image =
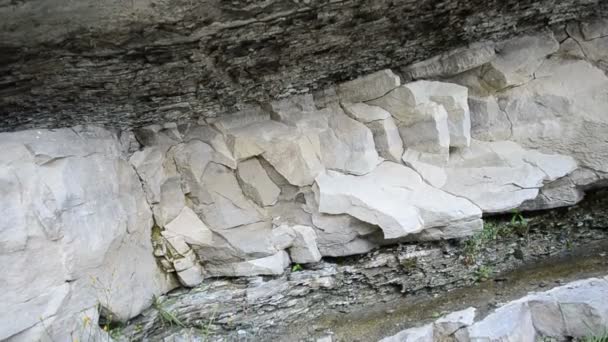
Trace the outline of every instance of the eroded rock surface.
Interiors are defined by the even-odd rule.
[[[2,325],[0,339],[28,340],[40,335],[48,324],[59,339],[80,328],[74,323],[83,311],[96,323],[95,303],[100,302],[106,319],[128,320],[151,304],[152,297],[169,291],[178,280],[184,287],[196,287],[210,277],[281,277],[293,263],[315,268],[325,258],[367,253],[380,246],[403,242],[459,239],[479,232],[483,226],[482,215],[574,205],[583,198],[585,191],[608,184],[608,78],[605,65],[604,21],[584,24],[571,23],[555,30],[461,49],[411,66],[404,80],[391,70],[381,70],[326,89],[322,94],[304,94],[242,107],[234,114],[196,121],[158,124],[118,133],[94,126],[55,130],[32,130],[0,135],[1,210],[6,220],[0,224],[0,256],[7,267],[7,280],[0,284],[10,314],[23,313],[23,317]],[[335,268],[323,268],[305,283],[314,288],[332,289],[335,285]],[[126,288],[115,298],[99,298],[107,292],[86,288],[89,280],[106,287],[117,276]],[[493,338],[514,338],[529,321],[514,307],[512,324]],[[375,263],[395,265],[412,258],[405,256],[384,256]],[[247,296],[257,299],[273,287],[262,284]],[[481,326],[469,334],[486,334],[488,330]],[[443,330],[454,329],[447,320]]]
[[[478,322],[474,322],[475,316],[475,308],[470,308],[460,312],[455,312],[441,318],[430,324],[420,327],[405,330],[396,335],[380,340],[384,342],[429,342],[448,339],[460,342],[477,341],[536,341],[542,339],[588,338],[590,336],[602,336],[603,332],[608,321],[608,277],[588,279],[574,282],[551,290],[546,292],[534,293],[513,302],[506,304]]]
[[[209,0],[197,1],[140,0],[132,2],[108,0],[52,0],[42,4],[29,0],[1,2],[0,7],[0,55],[2,94],[0,98],[0,130],[67,127],[85,123],[129,127],[223,115],[239,110],[243,103],[267,101],[278,97],[320,89],[331,83],[344,81],[388,68],[399,69],[446,51],[485,40],[498,40],[516,34],[575,19],[607,16],[608,8],[603,0],[562,0],[558,6],[551,0],[495,0],[482,3],[463,0],[383,1],[371,3],[365,0],[338,1],[318,0],[303,1],[279,0],[239,2]],[[427,78],[440,72],[453,74],[488,61],[495,55],[491,46],[477,53],[476,57],[455,53],[439,60],[440,67],[427,67],[427,71],[412,74],[417,78]],[[598,36],[602,32],[591,26],[585,28],[586,37]]]

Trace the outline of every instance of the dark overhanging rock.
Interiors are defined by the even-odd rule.
[[[3,0],[0,6],[0,131],[34,128],[66,127],[84,123],[98,124],[124,128],[141,126],[153,123],[211,117],[238,110],[243,103],[259,101],[322,88],[329,84],[388,67],[396,69],[451,49],[487,39],[496,40],[521,32],[572,20],[608,15],[608,2],[600,0],[564,0],[559,2],[528,0],[456,0],[350,1],[304,0],[232,1],[146,0],[123,3],[110,0],[79,2],[75,5],[65,0],[56,0],[41,6],[30,0]]]

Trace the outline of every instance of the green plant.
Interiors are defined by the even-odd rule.
[[[303,267],[299,264],[298,263],[294,264],[291,268],[291,271],[294,272],[298,272],[303,270]]]
[[[209,340],[209,334],[217,312],[217,307],[215,307],[211,316],[206,326],[202,326],[198,329],[201,336],[205,342]]]
[[[522,236],[524,236],[528,234],[529,230],[529,223],[528,221],[519,210],[514,210],[512,213],[512,217],[509,226],[517,233]]]
[[[153,308],[157,310],[160,319],[163,325],[166,324],[173,326],[175,325],[184,328],[186,327],[184,323],[173,313],[165,309],[162,304],[155,295],[153,298]]]
[[[475,271],[475,275],[477,279],[477,281],[482,282],[487,280],[492,276],[493,272],[493,268],[489,266],[483,265],[482,265]]]
[[[608,342],[608,332],[602,335],[594,336],[589,336],[585,337],[580,340],[582,342]]]
[[[411,257],[413,258],[408,258],[404,259],[401,261],[401,265],[407,270],[412,270],[416,268],[418,263],[418,261],[417,257]]]

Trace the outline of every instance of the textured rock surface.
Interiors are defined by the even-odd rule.
[[[27,131],[0,135],[0,146],[3,151],[0,161],[0,208],[3,218],[0,228],[0,261],[3,271],[0,296],[4,309],[0,315],[0,339],[23,341],[45,339],[70,340],[72,336],[82,336],[88,328],[97,337],[97,304],[102,305],[112,315],[114,320],[124,321],[138,314],[152,303],[152,297],[164,293],[174,287],[172,279],[164,274],[154,260],[151,238],[153,221],[152,214],[137,176],[127,161],[122,157],[117,137],[104,129],[76,127],[52,131]]]
[[[475,314],[474,308],[452,313],[437,320],[431,324],[405,330],[393,336],[380,340],[384,342],[415,342],[454,340],[461,342],[476,341],[537,341],[537,338],[557,339],[574,338],[583,338],[591,336],[602,336],[603,332],[608,321],[608,277],[603,278],[595,278],[578,281],[544,292],[532,294],[503,306],[478,322],[474,322]]]
[[[504,42],[475,44],[408,67],[404,83],[388,68],[339,84],[314,95],[310,93],[252,104],[239,103],[237,113],[213,118],[151,125],[132,131],[111,132],[94,126],[0,134],[1,209],[7,220],[0,224],[0,252],[9,275],[0,288],[6,295],[10,313],[23,312],[23,318],[2,326],[1,338],[36,339],[48,322],[60,339],[79,327],[75,317],[84,311],[96,323],[95,302],[101,302],[103,319],[128,320],[152,302],[151,298],[170,289],[177,279],[184,287],[196,287],[207,278],[266,276],[245,289],[248,303],[267,296],[296,316],[298,298],[311,288],[336,291],[336,283],[371,276],[348,268],[329,267],[322,258],[366,253],[379,246],[416,241],[460,239],[483,229],[482,214],[506,213],[514,209],[531,210],[574,205],[583,198],[585,191],[608,184],[608,121],[605,110],[608,106],[604,22],[568,23],[537,35],[516,37]],[[397,254],[377,254],[365,270],[389,265],[384,284],[368,287],[369,291],[399,286],[403,289],[438,286],[432,280],[421,283],[391,276],[392,268],[407,269],[425,254],[434,268],[447,268],[439,250],[402,250]],[[493,334],[496,339],[517,339],[530,325],[531,310],[513,306],[511,325],[494,330],[491,322],[466,331],[471,337]],[[110,299],[106,290],[84,289],[85,278],[111,287],[115,275],[126,289]],[[288,271],[290,281],[283,276],[293,261],[313,270],[305,280]],[[448,316],[441,329],[464,331]],[[44,273],[35,285],[27,286],[38,273]],[[309,300],[311,304],[323,302],[323,294]],[[572,316],[588,310],[575,305]],[[280,291],[302,286],[286,296]],[[260,317],[269,308],[259,305]],[[171,46],[176,55],[182,53],[178,46]],[[551,307],[553,302],[538,304]]]
[[[256,1],[252,2],[143,0],[134,2],[54,0],[41,5],[30,0],[3,2],[0,7],[1,72],[0,129],[69,126],[85,123],[137,126],[203,116],[209,117],[235,111],[244,102],[265,101],[272,97],[322,88],[329,83],[343,81],[389,67],[399,68],[452,49],[487,39],[498,39],[530,29],[538,29],[546,25],[593,16],[605,16],[608,12],[607,4],[600,0],[564,0],[556,7],[553,1],[516,0],[480,2],[464,0],[382,1],[372,3],[362,0],[342,1],[314,0],[295,3],[289,0]],[[454,54],[442,68],[450,73],[458,73],[491,57],[491,49],[472,61]],[[424,73],[417,76],[424,77],[434,74]]]
[[[451,299],[460,306],[463,300],[461,292],[451,290],[477,281],[478,266],[483,265],[492,268],[498,280],[488,282],[486,300],[493,303],[506,297],[497,294],[508,289],[513,284],[499,275],[514,279],[504,271],[518,269],[530,261],[545,261],[552,256],[557,257],[552,267],[541,271],[557,272],[550,279],[563,279],[562,269],[579,270],[582,265],[597,265],[596,271],[605,273],[606,259],[597,254],[605,252],[605,243],[608,238],[608,215],[606,204],[608,200],[605,192],[596,194],[570,210],[546,212],[536,217],[528,218],[529,230],[527,237],[516,235],[501,235],[485,244],[476,256],[474,266],[465,262],[469,244],[444,241],[429,243],[404,244],[385,248],[361,256],[338,259],[325,259],[317,264],[305,265],[302,271],[286,273],[277,277],[254,277],[246,279],[209,279],[198,289],[176,291],[161,299],[163,308],[176,314],[187,327],[196,326],[202,322],[208,323],[212,316],[212,340],[236,340],[243,332],[261,341],[312,339],[327,335],[325,329],[353,317],[346,312],[364,312],[363,322],[369,322],[368,314],[377,303],[380,307],[376,313],[382,319],[397,315],[408,321],[428,300],[443,304],[448,293],[453,293]],[[196,330],[177,327],[163,329],[157,309],[150,309],[123,331],[124,335],[138,339],[146,337],[152,340],[182,336],[201,336]],[[572,260],[583,263],[570,269],[558,255],[577,251],[580,246],[589,254],[577,254]],[[360,320],[346,326],[352,333],[336,340],[351,340],[355,337],[361,338]],[[378,329],[379,336],[398,333],[393,319]],[[428,318],[441,308],[427,307],[423,317]],[[336,320],[316,319],[329,313]],[[387,306],[394,302],[395,313],[387,312]],[[588,242],[602,243],[592,250]],[[409,309],[399,314],[400,307],[409,305]],[[537,279],[529,289],[539,289]],[[296,335],[285,335],[292,327]],[[510,224],[508,218],[506,223],[492,222],[501,226]],[[475,287],[472,292],[486,292]],[[485,310],[480,309],[480,320]],[[516,299],[521,293],[507,299]],[[530,280],[522,280],[527,286]],[[537,269],[532,274],[539,274]]]
[[[360,177],[345,175],[330,171],[317,177],[319,204],[319,212],[336,215],[341,214],[348,214],[360,220],[379,226],[383,230],[385,239],[393,239],[419,232],[427,228],[455,225],[463,221],[481,220],[481,210],[470,202],[454,196],[425,184],[419,175],[411,169],[395,163],[385,162],[370,174]]]

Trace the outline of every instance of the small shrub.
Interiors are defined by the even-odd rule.
[[[477,281],[482,282],[487,280],[492,276],[493,272],[493,268],[489,266],[483,265],[482,264],[475,272],[475,276],[476,274]]]

